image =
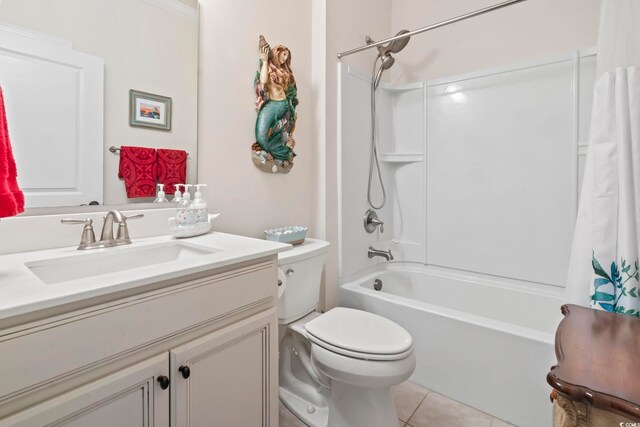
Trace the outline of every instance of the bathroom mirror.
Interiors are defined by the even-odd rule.
[[[27,214],[39,213],[44,208],[85,205],[94,200],[105,205],[120,205],[151,202],[154,198],[128,198],[123,180],[118,177],[119,152],[110,152],[108,147],[125,145],[187,150],[187,182],[195,182],[197,174],[197,138],[198,0],[1,0],[0,6],[0,84],[3,89],[9,128],[18,170],[19,185],[25,191]],[[130,125],[130,89],[171,99],[171,125],[170,130]],[[70,197],[43,197],[50,193],[63,194]],[[83,196],[86,189],[93,196]],[[30,194],[40,195],[37,201]]]

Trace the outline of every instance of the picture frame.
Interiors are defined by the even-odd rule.
[[[129,93],[130,126],[145,127],[163,130],[171,130],[172,102],[172,98],[131,89]]]

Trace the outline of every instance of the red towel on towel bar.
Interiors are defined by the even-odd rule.
[[[17,183],[17,170],[12,151],[4,103],[4,99],[1,86],[0,88],[0,217],[7,217],[16,215],[24,211],[24,196]]]
[[[118,177],[125,180],[125,186],[128,198],[132,198],[155,197],[156,181],[157,158],[155,149],[151,148],[127,146],[121,146]]]
[[[158,158],[158,181],[165,185],[164,190],[167,195],[175,192],[174,184],[182,184],[186,183],[186,174],[187,152],[183,150],[159,149],[157,150]]]

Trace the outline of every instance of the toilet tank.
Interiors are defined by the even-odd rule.
[[[302,244],[295,246],[289,251],[281,252],[278,256],[279,267],[286,275],[286,286],[278,302],[278,315],[280,323],[286,324],[296,320],[315,310],[320,298],[320,289],[322,274],[329,243],[321,240],[307,238]]]

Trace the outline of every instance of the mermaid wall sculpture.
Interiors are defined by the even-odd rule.
[[[256,109],[258,113],[256,121],[255,131],[256,141],[252,146],[252,160],[257,167],[266,172],[288,173],[293,165],[295,141],[293,137],[296,121],[296,108],[298,104],[296,82],[290,66],[291,62],[291,53],[287,47],[279,45],[272,49],[261,34],[259,38],[260,68],[255,77]]]

